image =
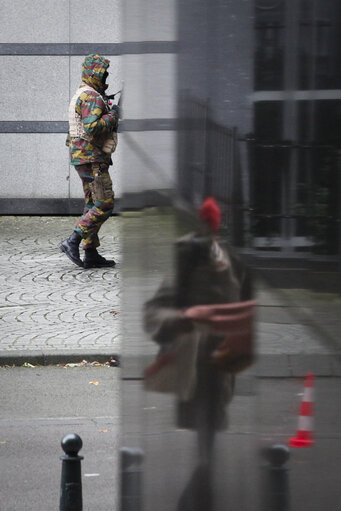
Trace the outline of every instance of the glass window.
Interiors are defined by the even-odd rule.
[[[298,0],[298,7],[285,0],[255,0],[255,53],[254,66],[255,90],[282,90],[288,78],[284,76],[285,62],[290,59],[297,68],[297,79],[294,88],[304,90],[327,89],[341,89],[341,2],[337,0]],[[292,23],[297,23],[297,37],[291,38],[292,27],[285,26],[286,19],[293,19]],[[288,73],[292,73],[292,66],[287,63]]]
[[[298,51],[299,67],[298,88],[311,90],[320,89],[335,89],[341,87],[340,72],[340,54],[339,50],[341,41],[340,36],[340,28],[341,8],[340,3],[336,0],[322,0],[310,1],[302,0],[300,6],[299,33],[299,44]]]
[[[255,73],[255,90],[280,90],[283,86],[283,56],[284,40],[283,7],[285,2],[277,0],[257,0],[255,18],[256,40],[255,61],[254,65]]]

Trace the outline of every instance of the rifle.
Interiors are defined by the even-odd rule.
[[[120,107],[121,105],[123,93],[123,86],[122,89],[113,94],[109,95],[106,95],[106,99],[108,100],[108,107],[112,109],[115,105],[111,100],[115,99],[115,97],[119,94],[120,94],[119,101],[118,99],[117,106]]]
[[[123,94],[123,87],[122,85],[122,89],[117,92],[114,94],[110,95],[106,95],[106,98],[108,106],[110,110],[117,108],[120,120],[122,117],[122,112],[121,105]],[[118,101],[116,106],[111,100],[114,100],[115,98],[119,93],[120,95],[119,99]],[[118,131],[118,127],[113,131]]]

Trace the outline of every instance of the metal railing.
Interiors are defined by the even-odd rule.
[[[195,98],[183,97],[180,127],[179,146],[179,184],[180,192],[184,198],[197,208],[205,197],[213,195],[220,205],[222,212],[222,225],[227,228],[232,242],[239,245],[244,222],[241,214],[245,209],[242,196],[242,188],[239,155],[239,145],[237,129],[223,126],[214,121],[210,113],[210,106],[208,101]]]
[[[222,211],[223,226],[227,228],[229,240],[236,246],[247,245],[257,249],[271,249],[283,252],[303,251],[315,251],[326,254],[338,254],[340,241],[340,212],[339,193],[341,181],[341,163],[340,150],[335,146],[318,144],[296,144],[284,141],[261,142],[251,135],[240,136],[236,128],[225,127],[214,121],[211,114],[209,101],[183,95],[181,102],[179,149],[179,189],[184,198],[197,209],[205,197],[212,195],[217,199]]]

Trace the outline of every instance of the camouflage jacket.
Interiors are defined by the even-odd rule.
[[[66,144],[69,148],[70,154],[70,161],[72,165],[80,165],[95,162],[104,162],[108,164],[112,163],[110,154],[106,154],[101,148],[105,139],[112,131],[117,129],[118,123],[118,114],[114,111],[110,111],[106,102],[104,92],[107,86],[103,84],[102,79],[104,74],[109,66],[109,60],[97,55],[89,55],[84,59],[82,67],[82,84],[88,85],[96,91],[86,90],[81,93],[77,100],[75,107],[77,113],[81,116],[85,132],[90,136],[91,141],[76,137],[72,137],[68,136]]]

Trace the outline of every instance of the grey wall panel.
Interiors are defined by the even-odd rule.
[[[134,42],[130,41],[118,43],[0,43],[0,55],[7,55],[28,56],[32,55],[39,56],[83,56],[91,53],[95,53],[103,55],[113,55],[118,56],[128,54],[149,54],[172,53],[177,53],[179,46],[176,41],[163,41],[158,40],[154,41],[140,41]]]
[[[123,57],[123,71],[125,80],[124,113],[125,118],[139,119],[140,118],[171,118],[176,116],[176,102],[175,98],[176,80],[176,56],[172,54],[166,54],[162,55],[128,55]]]
[[[0,5],[1,32],[0,37],[0,42],[9,43],[34,43],[47,42],[52,43],[65,42],[69,42],[69,0],[7,0],[1,0]]]
[[[116,150],[112,157],[113,164],[110,168],[110,173],[116,198],[121,197],[122,193],[122,162],[126,156],[124,150],[124,138],[122,133],[118,135],[118,145]]]
[[[69,198],[69,176],[68,155],[65,149],[65,134],[0,134],[1,174],[1,187],[0,196],[6,198]]]
[[[70,197],[73,198],[83,198],[83,191],[81,181],[75,169],[75,167],[70,165],[69,168],[69,173],[70,179],[69,183],[70,191]]]
[[[69,57],[4,56],[0,56],[0,78],[2,93],[0,116],[0,121],[9,121],[13,120],[30,121],[36,120],[45,121],[67,120],[67,114],[69,99]]]
[[[214,117],[219,123],[230,126],[237,126],[242,133],[250,132],[252,128],[252,104],[250,98],[253,88],[253,50],[254,4],[253,0],[245,0],[241,1],[229,0],[224,1],[218,0],[204,1],[189,0],[180,3],[181,13],[179,17],[179,43],[180,49],[178,74],[179,88],[188,90],[194,95],[204,99],[209,98]]]
[[[115,43],[122,41],[121,26],[121,0],[70,0],[70,41],[74,43]]]
[[[0,133],[67,133],[68,129],[68,121],[9,121],[0,121]]]
[[[125,0],[123,3],[123,14],[125,22],[124,27],[124,40],[129,41],[136,41],[163,40],[168,41],[177,39],[176,10],[176,0],[159,1],[149,0]]]
[[[0,133],[68,133],[68,121],[0,121]],[[178,123],[176,118],[148,118],[146,119],[121,119],[118,130],[118,132],[129,131],[170,131],[177,129]]]
[[[208,87],[209,95],[212,99],[212,105],[215,117],[218,122],[232,126],[238,126],[242,132],[249,132],[252,128],[252,104],[249,98],[253,90],[253,49],[254,4],[253,0],[245,0],[241,2],[222,2],[218,1],[210,7],[210,12],[208,42],[208,55],[214,55],[214,65],[209,65],[208,72]]]
[[[79,215],[82,210],[84,202],[83,199],[71,199],[73,200],[59,198],[53,199],[48,199],[40,198],[36,199],[24,198],[11,199],[1,198],[0,205],[0,215],[35,215],[39,216],[50,215]]]
[[[194,95],[205,98],[208,96],[208,88],[207,84],[208,78],[207,66],[208,68],[209,56],[207,47],[208,27],[208,9],[206,1],[188,0],[185,2],[178,0],[179,8],[181,8],[181,13],[178,18],[178,29],[180,49],[178,64],[178,73],[179,89],[189,89]],[[213,5],[216,0],[212,0]]]
[[[158,132],[147,132],[123,133],[120,142],[122,146],[122,158],[120,167],[121,171],[122,190],[126,193],[133,192],[140,192],[144,190],[155,189],[168,189],[174,186],[176,151],[175,145],[176,141],[175,132],[170,132],[164,131]]]

